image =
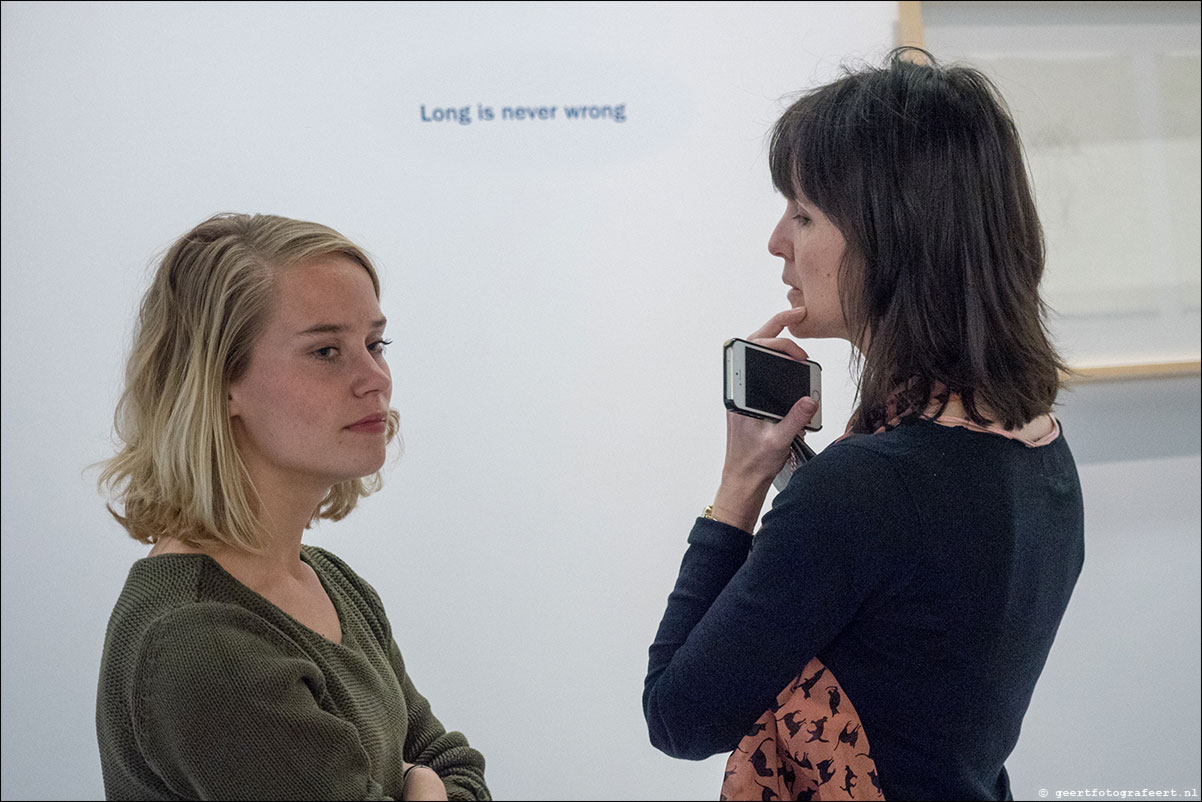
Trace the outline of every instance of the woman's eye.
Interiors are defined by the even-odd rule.
[[[810,222],[810,218],[803,214],[797,214],[793,216],[793,219],[804,225]]]
[[[333,359],[337,349],[332,346],[328,346],[317,349],[311,353],[318,358],[325,360]]]
[[[392,340],[381,339],[374,342],[369,345],[369,350],[377,354],[383,354],[388,346],[392,344]]]

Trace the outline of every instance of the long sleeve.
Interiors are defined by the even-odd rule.
[[[429,766],[443,779],[450,800],[490,800],[491,796],[484,779],[485,760],[482,754],[469,746],[467,739],[462,733],[454,731],[448,732],[433,714],[429,702],[418,692],[409,676],[399,649],[394,641],[390,643],[389,660],[400,683],[408,708],[408,730],[404,748],[404,760]]]
[[[108,626],[97,698],[97,734],[107,797],[125,799],[268,798],[305,799],[385,799],[403,796],[405,760],[429,765],[442,776],[452,799],[488,799],[483,759],[458,732],[446,733],[408,676],[380,598],[373,588],[337,557],[319,548],[302,546],[301,558],[313,568],[339,615],[342,637],[338,643],[323,637],[235,579],[206,555],[164,555],[135,562]]]
[[[643,703],[652,744],[674,756],[694,759],[729,751],[735,763],[754,763],[760,741],[748,737],[759,725],[786,727],[801,752],[780,755],[803,768],[822,765],[815,757],[819,742],[841,751],[860,737],[877,768],[871,783],[890,799],[998,799],[1010,796],[1005,762],[1018,740],[1022,720],[1081,569],[1084,537],[1080,482],[1064,437],[1038,447],[992,434],[915,419],[887,432],[842,439],[801,467],[774,501],[747,553],[746,536],[703,521],[695,527],[650,657]],[[832,723],[851,706],[860,720],[854,731],[832,732]],[[799,707],[780,709],[797,697],[812,705],[798,726]],[[802,673],[815,657],[823,668]],[[869,789],[862,776],[856,793]]]
[[[649,652],[649,664],[643,699],[651,740],[655,747],[674,756],[696,759],[708,757],[708,753],[693,753],[684,745],[671,740],[677,728],[670,725],[674,705],[688,704],[688,699],[673,700],[664,698],[672,691],[659,680],[671,663],[672,659],[747,558],[753,540],[748,533],[717,521],[698,518],[688,538],[689,547],[683,559],[676,584],[669,597],[668,606]],[[697,727],[706,726],[709,722],[703,718],[696,722]]]
[[[756,537],[712,521],[699,520],[689,536],[689,547],[650,654],[643,707],[653,745],[672,756],[697,760],[734,748],[751,724],[772,704],[783,687],[841,631],[896,567],[887,533],[916,525],[913,508],[887,460],[852,448],[832,448],[799,470],[786,490],[779,494]]]
[[[182,608],[159,619],[147,632],[134,685],[133,710],[137,743],[151,768],[176,796],[195,799],[387,799],[354,726],[324,710],[319,703],[327,689],[319,667],[283,633],[238,606],[206,602]]]

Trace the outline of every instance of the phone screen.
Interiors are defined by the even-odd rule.
[[[810,366],[786,357],[777,356],[749,347],[745,351],[744,392],[746,406],[784,417],[799,399],[811,393],[810,382]]]

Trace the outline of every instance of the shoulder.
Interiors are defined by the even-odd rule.
[[[927,446],[895,432],[880,435],[854,435],[835,442],[795,472],[788,485],[777,498],[779,504],[802,504],[810,508],[846,513],[854,509],[877,510],[884,509],[894,512],[912,503],[908,478],[913,462],[927,460],[921,453]]]
[[[928,446],[920,439],[916,440],[908,429],[903,427],[884,433],[871,435],[863,434],[852,434],[835,441],[819,454],[807,465],[819,466],[827,472],[845,471],[850,473],[875,472],[896,473],[897,462]]]
[[[853,436],[833,443],[794,473],[788,484],[774,499],[771,510],[764,516],[762,530],[755,538],[755,549],[769,545],[768,535],[789,552],[796,550],[812,555],[826,553],[857,560],[898,554],[921,528],[919,508],[909,481],[906,451],[913,447],[896,439],[878,436]]]
[[[167,555],[140,560],[132,567],[125,586],[111,616],[105,642],[102,676],[116,682],[128,681],[164,666],[169,673],[177,671],[210,670],[212,665],[272,655],[297,656],[305,653],[292,639],[256,610],[266,603],[227,574],[213,559],[201,555]]]
[[[847,614],[873,595],[904,582],[917,567],[923,539],[923,522],[895,458],[874,446],[862,447],[854,437],[835,442],[797,470],[773,502],[752,542],[752,551],[744,568],[757,576],[753,584],[759,588],[775,588],[776,597],[794,606],[804,599],[808,609],[824,611],[820,617],[828,623],[847,620]]]
[[[881,460],[892,463],[896,467],[915,459],[922,460],[929,459],[956,447],[955,429],[938,425],[926,420],[911,420],[887,431],[870,434],[853,434],[835,442],[826,452],[848,458],[857,455],[863,460]]]
[[[805,467],[812,482],[840,483],[852,479],[860,501],[882,503],[889,494],[907,495],[918,500],[931,492],[955,491],[957,486],[983,471],[996,470],[1009,463],[1014,455],[1032,451],[1023,444],[994,434],[975,432],[958,427],[942,426],[929,421],[920,420],[907,422],[887,432],[851,435],[832,444]]]
[[[303,557],[323,581],[335,584],[351,594],[363,597],[382,612],[382,606],[379,595],[373,586],[350,567],[348,563],[329,551],[316,546],[302,545],[301,549]]]
[[[353,604],[362,615],[380,643],[386,644],[391,637],[391,629],[383,603],[377,591],[371,584],[356,573],[344,560],[327,550],[312,545],[301,545],[302,555],[329,590],[340,593],[343,599]]]
[[[149,624],[140,643],[139,675],[143,678],[164,677],[169,684],[184,679],[210,682],[216,679],[245,679],[240,667],[259,666],[271,661],[298,659],[306,663],[312,662],[305,649],[282,630],[260,616],[235,603],[209,600],[184,605],[162,614]]]
[[[106,639],[106,651],[119,650],[123,654],[141,642],[147,633],[160,619],[199,603],[221,599],[232,600],[236,594],[235,588],[224,586],[223,572],[212,559],[201,555],[171,554],[140,559],[132,566],[110,617]]]
[[[932,493],[954,493],[962,485],[978,483],[981,476],[1003,469],[1016,456],[1033,451],[1021,443],[996,435],[969,431],[963,428],[943,426],[923,419],[904,423],[889,431],[872,434],[855,434],[834,442],[796,473],[795,477],[800,493],[815,492],[849,506],[895,505],[907,501],[920,504]]]
[[[302,554],[313,568],[320,573],[358,582],[364,582],[351,568],[348,563],[327,549],[302,543],[301,550]]]
[[[326,675],[311,652],[270,621],[236,604],[208,601],[182,606],[159,617],[146,629],[130,672],[129,682],[135,726],[151,733],[169,717],[179,726],[200,726],[225,704],[282,704],[295,697],[295,689],[306,688],[311,698],[321,698],[326,691]]]
[[[213,699],[243,698],[249,693],[261,693],[267,684],[304,680],[315,689],[323,687],[322,674],[304,648],[264,617],[249,610],[233,598],[220,600],[200,594],[192,599],[174,599],[172,604],[145,605],[120,616],[115,613],[107,634],[101,664],[97,712],[98,728],[100,732],[121,732],[127,720],[139,729],[152,726],[165,717],[204,717]]]

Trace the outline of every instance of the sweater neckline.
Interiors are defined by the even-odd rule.
[[[215,567],[219,574],[242,590],[251,595],[313,636],[331,645],[343,648],[349,648],[348,637],[348,630],[342,604],[325,579],[322,572],[314,564],[307,546],[301,545],[300,559],[313,570],[326,594],[334,608],[338,620],[341,637],[340,641],[334,641],[303,623],[258,592],[248,586],[228,571],[213,557],[202,552],[189,553],[181,552],[174,552],[140,558],[139,562],[149,562],[166,558],[200,558]]]
[[[1008,430],[996,423],[986,426],[981,425],[966,418],[945,415],[935,418],[928,418],[924,416],[923,419],[947,428],[961,428],[980,433],[995,435],[1021,443],[1030,449],[1048,445],[1056,441],[1060,437],[1061,431],[1060,423],[1055,416],[1049,416],[1052,421],[1052,429],[1042,436],[1033,438],[1025,438],[1012,431]]]

